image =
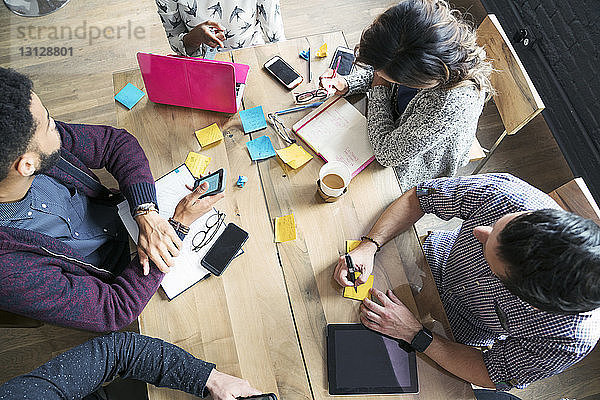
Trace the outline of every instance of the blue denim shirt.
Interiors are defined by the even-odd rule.
[[[118,215],[116,206],[111,206],[97,203],[86,196],[76,191],[72,193],[68,188],[53,178],[45,175],[39,175],[34,178],[31,188],[22,200],[12,203],[0,203],[0,225],[34,231],[46,234],[70,246],[82,255],[85,261],[99,267],[113,271],[129,263],[129,246],[127,233]]]

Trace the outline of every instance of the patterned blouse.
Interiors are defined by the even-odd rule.
[[[156,0],[159,15],[166,32],[169,43],[174,52],[180,55],[203,57],[207,52],[208,47],[203,45],[192,54],[187,54],[182,38],[195,27],[200,24],[209,20],[220,23],[225,29],[224,48],[220,51],[252,46],[286,39],[285,38],[279,0],[240,0],[236,1],[226,0]]]

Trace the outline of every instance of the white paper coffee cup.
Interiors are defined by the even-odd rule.
[[[334,197],[340,196],[348,186],[351,180],[351,173],[348,167],[344,163],[336,161],[332,161],[327,163],[321,168],[319,173],[320,187],[321,191],[326,195]]]

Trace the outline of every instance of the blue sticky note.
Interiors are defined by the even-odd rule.
[[[144,97],[145,93],[129,82],[123,89],[121,89],[114,98],[126,107],[130,109],[136,104]]]
[[[239,113],[244,131],[245,133],[249,133],[263,129],[267,128],[267,123],[263,111],[262,106],[258,106],[249,109],[240,111]]]
[[[250,141],[246,143],[250,156],[252,160],[260,160],[268,158],[277,155],[269,137],[265,135],[258,138]]]

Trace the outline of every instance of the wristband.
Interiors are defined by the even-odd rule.
[[[190,228],[187,226],[173,219],[174,218],[169,218],[168,222],[169,222],[176,232],[179,232],[185,235],[189,233]]]
[[[368,236],[362,236],[361,239],[361,241],[369,241],[376,245],[377,249],[376,252],[379,252],[381,249],[381,245],[374,239]]]
[[[133,217],[135,218],[142,215],[145,215],[153,211],[158,212],[157,206],[153,203],[145,203],[137,206],[134,210]]]

